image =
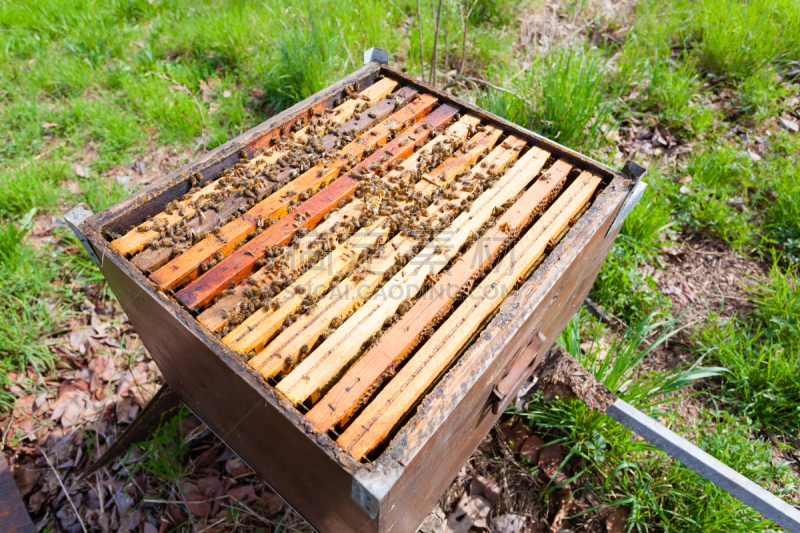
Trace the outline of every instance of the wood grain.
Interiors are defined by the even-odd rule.
[[[335,211],[308,234],[297,242],[288,252],[287,262],[293,270],[301,269],[315,255],[311,246],[319,237],[336,225],[348,219],[356,219],[361,215],[363,208],[363,201],[359,199],[354,199],[341,209]],[[470,128],[478,124],[479,120],[468,115],[461,118],[447,128],[445,133],[438,136],[401,163],[396,169],[390,172],[384,177],[388,180],[399,175],[402,171],[415,168],[418,160],[423,154],[430,153],[435,146],[447,139],[462,139],[466,137]],[[224,315],[230,315],[230,310],[236,310],[241,303],[244,287],[239,284],[234,291],[233,295],[224,296],[198,316],[198,320],[214,332],[218,331],[228,323],[228,318]],[[257,281],[261,282],[266,274],[266,268],[252,274]],[[293,272],[285,272],[288,277]]]
[[[541,213],[560,191],[573,166],[560,159],[516,201],[479,240],[474,243],[411,308],[398,322],[382,334],[381,338],[358,360],[306,416],[322,430],[327,431],[345,418],[366,401],[365,395],[378,386],[424,337],[428,336],[449,311],[454,303],[470,291],[473,283],[495,260],[529,223],[533,217]]]
[[[398,82],[390,78],[386,78],[377,81],[372,85],[359,93],[360,98],[348,100],[328,112],[324,113],[325,118],[337,124],[344,124],[355,112],[358,105],[363,102],[373,105],[391,93],[398,84]],[[299,130],[294,134],[294,138],[300,140],[304,140],[309,138],[308,131],[310,127],[306,126]],[[369,110],[364,113],[370,112],[374,110]]]
[[[288,253],[287,265],[291,268],[284,275],[293,277],[299,271],[315,256],[315,248],[313,244],[321,237],[333,229],[336,224],[347,218],[359,218],[364,207],[362,202],[352,201],[340,209],[334,212],[332,216],[324,220],[305,236],[298,240],[293,248]],[[225,295],[198,315],[197,320],[211,331],[216,332],[229,324],[231,316],[239,310],[244,297],[244,290],[249,286],[246,284],[238,284],[234,290],[233,294]],[[266,266],[251,274],[255,281],[260,284],[269,280],[272,270]]]
[[[340,245],[328,255],[302,275],[293,283],[274,298],[277,308],[262,308],[257,310],[233,331],[223,338],[222,342],[230,346],[233,350],[243,353],[248,353],[253,350],[259,350],[278,330],[288,316],[298,309],[307,295],[315,296],[324,292],[331,284],[334,278],[341,273],[355,268],[361,253],[369,247],[384,242],[389,234],[388,229],[378,224],[373,224],[358,231],[351,239]]]
[[[111,242],[112,246],[122,254],[135,254],[144,248],[152,241],[161,235],[161,230],[155,228],[175,225],[184,219],[193,216],[196,212],[195,205],[205,198],[219,192],[217,182],[212,182],[200,188],[189,192],[189,196],[177,201],[177,206],[172,213],[162,212],[155,215],[151,219],[140,224],[121,237]],[[271,155],[260,155],[254,158],[248,165],[258,171],[278,160],[285,153],[276,149]],[[235,188],[227,188],[222,194],[231,195],[236,193]],[[183,215],[179,214],[179,210],[183,211]]]
[[[549,242],[563,230],[590,199],[601,182],[600,178],[584,172],[522,238],[475,290],[453,313],[341,435],[336,441],[355,458],[360,459],[383,440],[446,369],[461,350],[466,340],[470,339],[485,321],[543,254]]]

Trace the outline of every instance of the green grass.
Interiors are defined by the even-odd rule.
[[[800,170],[795,163],[797,151],[800,150],[800,139],[785,133],[774,138],[774,148],[761,170],[761,181],[765,192],[760,201],[768,218],[762,235],[762,247],[771,254],[779,256],[781,260],[789,264],[800,264],[800,204],[797,200],[797,192],[800,185]]]
[[[743,79],[739,87],[738,102],[742,112],[747,119],[756,123],[761,122],[779,113],[779,100],[786,96],[789,92],[780,82],[774,70],[767,68],[754,72]]]
[[[722,380],[719,392],[733,407],[744,415],[752,418],[764,427],[784,433],[797,443],[800,429],[800,382],[796,379],[800,372],[800,295],[796,270],[785,271],[776,262],[768,279],[751,281],[754,309],[750,316],[725,321],[712,317],[709,326],[697,333],[697,352],[717,361],[732,372]]]
[[[609,417],[591,410],[581,400],[561,399],[547,403],[535,400],[525,413],[520,413],[546,442],[561,444],[583,460],[584,470],[606,505],[624,505],[631,509],[626,531],[672,531],[708,533],[763,531],[775,526],[740,502],[644,441],[632,438],[631,432]],[[558,341],[602,382],[623,399],[654,416],[667,417],[678,430],[701,448],[758,483],[769,486],[781,496],[795,490],[787,464],[773,464],[771,445],[755,435],[752,427],[722,410],[704,410],[697,419],[682,421],[672,414],[667,400],[695,381],[723,374],[725,369],[697,366],[658,373],[638,371],[652,350],[676,333],[674,321],[656,322],[650,317],[634,325],[605,352],[600,353],[596,344],[585,353],[581,352],[580,315],[576,315]],[[646,349],[641,340],[653,332],[657,335],[652,345]]]
[[[27,367],[42,376],[46,375],[50,367],[58,358],[47,345],[47,340],[56,334],[68,332],[61,327],[73,314],[72,307],[80,304],[85,298],[81,290],[86,284],[99,281],[100,275],[95,266],[87,257],[56,254],[49,246],[40,252],[27,245],[19,245],[20,240],[31,227],[32,210],[20,220],[6,222],[0,230],[0,291],[7,296],[0,301],[0,373],[3,381],[0,390],[0,409],[8,409],[17,397],[7,389],[9,382],[8,371],[24,372]],[[73,246],[80,246],[74,238],[62,232],[62,237]],[[37,387],[34,383],[27,381],[24,377],[19,383]]]
[[[624,40],[598,49],[580,38],[549,48],[517,44],[518,6],[505,0],[480,1],[468,20],[465,75],[490,81],[506,91],[471,83],[465,95],[494,113],[618,166],[610,139],[615,129],[659,124],[692,146],[689,154],[669,161],[636,153],[631,157],[650,166],[648,193],[626,221],[591,293],[598,303],[633,326],[601,356],[595,348],[580,354],[579,343],[605,332],[600,325],[573,322],[562,339],[589,369],[629,402],[652,413],[665,415],[687,438],[752,479],[779,491],[796,490],[785,466],[774,461],[763,430],[795,443],[800,424],[797,264],[800,260],[799,136],[759,132],[769,144],[758,163],[747,154],[754,140],[735,137],[733,128],[757,128],[784,109],[782,99],[798,91],[776,77],[800,58],[800,4],[792,0],[641,0],[624,28]],[[44,374],[57,358],[49,346],[86,297],[81,288],[102,278],[66,230],[57,230],[58,244],[37,250],[27,241],[35,216],[50,218],[82,200],[98,211],[131,193],[100,173],[143,157],[149,147],[195,151],[216,146],[358,68],[368,46],[386,47],[411,76],[429,75],[436,2],[422,2],[423,47],[420,53],[415,0],[345,0],[332,4],[285,1],[44,0],[0,3],[0,154],[0,291],[0,410],[14,404],[7,373],[28,368]],[[581,457],[605,503],[630,506],[632,531],[757,531],[771,528],[769,522],[642,441],[614,421],[571,399],[537,403],[525,415],[538,430]],[[646,370],[652,352],[644,347],[643,336],[662,342],[671,334],[670,303],[643,270],[674,237],[701,232],[711,234],[738,251],[774,262],[769,279],[750,282],[754,313],[725,321],[714,316],[693,333],[689,355],[719,369],[696,366],[658,373]],[[139,466],[164,484],[180,480],[187,454],[179,427],[162,429]],[[459,2],[444,2],[438,51],[441,73],[460,68],[464,10]],[[679,420],[666,400],[703,377],[714,397],[695,419]],[[564,19],[581,21],[591,3],[573,0],[563,4]],[[713,108],[709,104],[721,88],[733,95]],[[617,24],[612,15],[609,21],[593,20],[592,31]],[[89,167],[89,178],[75,175],[75,163]],[[688,173],[691,182],[676,183]],[[419,71],[421,52],[426,72]]]
[[[696,61],[690,57],[674,63],[669,56],[668,51],[656,49],[644,68],[651,74],[646,98],[642,101],[643,107],[655,111],[667,127],[674,132],[679,133],[684,132],[690,135],[707,132],[714,124],[715,113],[701,93],[702,81],[696,70]]]
[[[794,58],[800,50],[800,38],[797,33],[800,28],[800,5],[792,0],[702,0],[693,7],[694,20],[691,29],[699,43],[698,48],[704,66],[720,75],[741,79],[780,60]]]
[[[612,126],[612,106],[608,98],[603,80],[608,74],[607,60],[600,53],[576,46],[559,49],[536,57],[533,65],[523,73],[516,72],[513,65],[496,70],[501,80],[508,80],[509,90],[503,91],[490,87],[477,95],[478,104],[491,112],[529,128],[567,146],[588,150],[596,150],[604,146],[602,131]],[[520,78],[518,82],[509,79]]]
[[[592,290],[592,296],[608,311],[629,322],[637,322],[654,312],[665,312],[668,299],[658,291],[652,278],[641,272],[639,268],[658,253],[667,234],[672,233],[671,211],[664,192],[666,178],[655,168],[647,180],[650,184],[639,204],[626,219]]]

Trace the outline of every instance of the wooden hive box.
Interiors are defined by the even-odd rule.
[[[101,271],[168,382],[188,407],[318,530],[325,532],[414,532],[584,300],[616,236],[615,219],[635,180],[559,145],[415,81],[379,62],[369,62],[360,70],[84,222],[79,229],[99,259]]]

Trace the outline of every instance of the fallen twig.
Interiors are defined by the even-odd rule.
[[[75,505],[58,472],[43,449],[41,449],[42,454],[44,457],[48,465],[51,469],[55,475],[57,480],[73,510],[74,513],[81,526],[84,533],[88,533],[87,529]]]
[[[474,83],[479,83],[492,88],[511,95],[521,100],[526,100],[521,96],[514,92],[499,86],[493,84],[487,81],[480,78],[476,78],[472,77],[459,75],[458,78],[470,81]]]

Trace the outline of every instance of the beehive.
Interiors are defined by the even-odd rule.
[[[87,221],[81,228],[102,261],[101,270],[172,388],[189,407],[319,531],[414,531],[510,399],[584,299],[617,233],[611,224],[632,184],[622,174],[378,64],[370,63],[355,73]]]

